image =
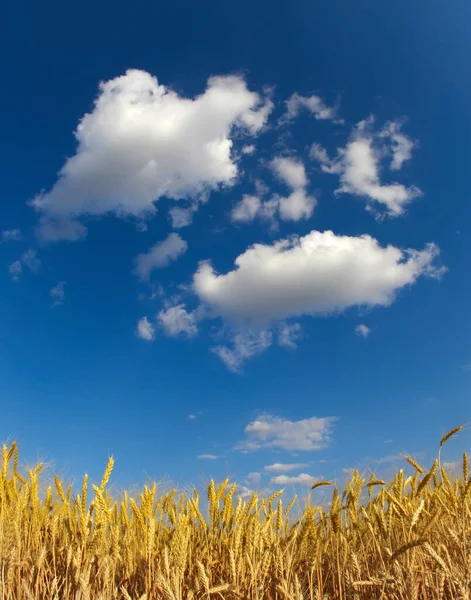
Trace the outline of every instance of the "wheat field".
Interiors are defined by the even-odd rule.
[[[336,599],[369,600],[455,600],[471,598],[471,478],[468,472],[468,456],[464,453],[462,475],[452,477],[440,463],[441,447],[462,427],[456,427],[441,439],[437,459],[428,470],[405,456],[405,466],[412,471],[407,478],[402,469],[387,483],[373,475],[365,480],[356,470],[343,492],[327,481],[313,485],[310,503],[294,518],[296,498],[284,505],[281,490],[267,498],[236,499],[236,484],[211,482],[205,499],[200,498],[196,489],[189,497],[175,491],[159,494],[157,485],[147,486],[132,499],[125,491],[119,499],[112,498],[107,489],[114,463],[111,457],[99,486],[89,486],[86,475],[80,493],[72,497],[72,485],[65,489],[58,477],[43,495],[39,490],[44,468],[42,464],[21,474],[18,469],[18,445],[4,446],[0,484],[0,600],[210,600],[332,600]],[[333,489],[329,508],[312,504],[320,490]]]

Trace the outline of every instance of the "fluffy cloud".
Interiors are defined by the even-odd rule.
[[[202,454],[197,456],[197,459],[202,460],[215,460],[219,458],[218,456],[211,454]]]
[[[254,490],[249,488],[246,486],[242,485],[238,485],[237,487],[236,494],[236,499],[240,498],[245,501],[245,500],[249,500],[253,495],[255,492]]]
[[[276,157],[271,162],[271,166],[275,174],[289,186],[294,189],[304,188],[308,182],[304,165],[295,159],[283,157]]]
[[[3,242],[16,241],[22,241],[23,237],[20,229],[12,229],[10,230],[3,230],[1,233],[1,239]]]
[[[183,333],[188,337],[192,337],[198,334],[198,328],[196,324],[196,315],[187,311],[184,304],[180,304],[161,310],[158,314],[157,319],[159,323],[165,330],[167,334],[173,337]]]
[[[259,197],[251,195],[244,195],[242,199],[233,209],[231,213],[231,218],[233,222],[249,222],[253,220],[260,214],[262,203]]]
[[[205,92],[193,99],[182,97],[159,83],[156,78],[144,71],[128,70],[124,75],[100,84],[98,97],[91,112],[82,118],[75,132],[78,145],[76,153],[61,168],[57,182],[49,191],[37,195],[31,204],[43,215],[39,233],[50,237],[56,223],[65,222],[81,215],[102,215],[108,213],[144,217],[155,212],[154,202],[164,196],[171,199],[199,198],[223,185],[232,185],[239,169],[231,153],[233,143],[231,137],[236,129],[253,136],[265,125],[272,106],[271,101],[248,89],[243,78],[235,76],[210,77]],[[60,230],[56,226],[54,237],[60,240]],[[72,239],[69,230],[67,239]]]
[[[293,476],[281,475],[275,476],[270,479],[271,483],[279,485],[302,485],[311,486],[315,483],[321,480],[319,477],[315,477],[304,473]]]
[[[285,221],[297,221],[311,217],[317,202],[316,198],[307,193],[306,188],[308,181],[304,165],[299,161],[292,158],[276,157],[271,161],[270,166],[276,177],[293,190],[288,196],[275,195],[269,200],[262,201],[259,195],[245,195],[239,203],[232,210],[231,217],[233,222],[250,222],[257,218],[274,223],[276,216]]]
[[[155,338],[155,328],[151,322],[150,322],[146,316],[138,320],[136,331],[136,335],[141,339],[148,341],[153,341]]]
[[[250,155],[254,153],[256,149],[255,145],[251,144],[247,145],[244,145],[242,149],[242,153],[246,155]]]
[[[134,273],[142,280],[147,280],[154,269],[163,268],[186,252],[188,246],[186,241],[182,239],[180,235],[176,233],[172,233],[164,240],[156,244],[146,253],[139,254],[135,260],[135,266]]]
[[[55,286],[49,290],[49,294],[51,297],[53,302],[53,306],[59,305],[63,304],[65,293],[65,282],[61,281]]]
[[[294,470],[298,470],[306,467],[308,465],[305,463],[275,463],[264,467],[264,471],[270,473],[285,473],[290,472]]]
[[[369,336],[372,330],[367,326],[363,324],[359,324],[355,329],[355,333],[360,336],[365,338]]]
[[[265,415],[248,424],[244,430],[247,438],[238,444],[235,448],[242,451],[253,451],[265,448],[280,448],[286,450],[312,451],[322,449],[328,446],[333,424],[337,417],[318,418],[314,417],[297,421],[293,421],[270,415]]]
[[[422,250],[401,250],[393,246],[381,247],[377,240],[368,235],[356,237],[335,235],[332,231],[313,231],[304,237],[295,236],[276,242],[272,245],[255,244],[235,259],[235,269],[225,274],[217,274],[209,262],[202,262],[193,278],[193,288],[202,302],[211,307],[214,313],[232,321],[261,325],[293,316],[310,315],[325,315],[356,306],[389,306],[400,289],[415,282],[420,275],[439,277],[444,270],[434,265],[439,251],[435,245],[429,244]]]
[[[380,180],[380,162],[384,156],[392,155],[391,168],[395,170],[400,169],[404,161],[411,158],[413,144],[405,135],[400,132],[400,123],[391,121],[380,133],[376,134],[372,131],[373,118],[358,123],[353,132],[350,140],[344,148],[338,148],[336,159],[330,159],[325,149],[318,144],[314,144],[311,150],[311,156],[320,163],[323,171],[339,176],[340,186],[336,189],[337,194],[346,193],[366,198],[370,210],[378,204],[383,205],[390,216],[398,216],[404,213],[406,205],[423,193],[415,186],[407,187],[398,183],[382,184]],[[386,145],[389,139],[390,145]]]
[[[318,120],[331,120],[341,122],[341,120],[337,118],[337,108],[327,106],[319,96],[315,95],[307,96],[303,96],[295,92],[286,103],[286,114],[282,117],[281,122],[287,122],[296,118],[303,109],[307,110]]]
[[[302,328],[299,323],[287,324],[286,323],[281,325],[278,334],[278,344],[283,347],[291,349],[297,349],[297,342],[302,336]]]
[[[229,370],[235,373],[241,373],[244,362],[264,352],[272,343],[273,337],[271,331],[252,331],[236,333],[233,337],[232,348],[221,345],[215,346],[212,350],[224,363]]]

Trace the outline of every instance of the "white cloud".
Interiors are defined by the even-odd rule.
[[[76,220],[68,217],[57,217],[52,220],[47,218],[41,217],[39,222],[39,226],[36,229],[36,234],[45,242],[70,241],[77,241],[85,238],[87,234],[87,230],[86,227]]]
[[[18,281],[23,271],[23,267],[21,261],[17,260],[15,261],[9,265],[8,270],[11,276],[13,281]]]
[[[404,161],[411,157],[412,146],[405,142],[409,139],[399,132],[399,125],[395,122],[388,125],[388,131],[393,131],[392,147],[384,146],[385,141],[392,136],[384,134],[384,130],[376,135],[372,130],[373,118],[358,123],[353,132],[350,140],[345,147],[337,149],[337,159],[330,159],[325,149],[318,144],[314,144],[311,150],[311,156],[319,162],[323,171],[339,175],[340,187],[336,190],[336,194],[345,193],[356,195],[367,199],[369,209],[372,210],[376,203],[383,205],[390,216],[398,216],[404,213],[406,205],[423,194],[416,186],[407,187],[399,183],[381,184],[380,177],[380,163],[382,158],[389,153],[393,154],[391,168],[398,170]],[[384,142],[382,146],[378,148],[378,141]]]
[[[307,194],[304,189],[300,189],[294,191],[286,197],[282,197],[278,198],[280,218],[285,221],[298,221],[302,219],[307,219],[311,217],[317,202],[316,198]]]
[[[237,487],[236,494],[236,498],[240,498],[245,501],[246,500],[250,499],[253,495],[255,493],[253,489],[251,489],[246,486],[242,485],[238,485]]]
[[[175,207],[169,210],[169,214],[171,219],[173,229],[179,229],[187,226],[191,224],[192,222],[194,210],[191,207],[187,208]]]
[[[163,196],[172,199],[199,198],[224,185],[233,185],[238,172],[237,165],[231,154],[233,143],[231,137],[236,130],[251,135],[256,135],[264,125],[273,106],[270,100],[250,91],[241,76],[222,76],[209,78],[205,92],[193,99],[182,97],[159,83],[156,78],[142,70],[128,70],[124,75],[100,84],[98,97],[91,112],[82,118],[75,132],[78,145],[76,154],[68,159],[60,171],[58,179],[52,189],[37,195],[32,204],[44,216],[39,233],[44,234],[50,223],[87,214],[98,215],[110,213],[143,217],[155,213],[154,203]]]
[[[218,456],[211,454],[202,454],[198,456],[197,455],[197,459],[202,460],[215,460],[219,458]]]
[[[278,334],[278,344],[286,348],[293,349],[297,349],[297,342],[302,336],[302,328],[300,324],[298,323],[289,324],[285,323],[281,325]]]
[[[264,471],[270,473],[285,473],[304,468],[308,466],[306,463],[275,463],[264,467]]]
[[[254,153],[256,149],[255,145],[251,144],[249,145],[244,145],[242,148],[242,153],[248,155],[250,155]]]
[[[21,259],[22,263],[30,269],[33,273],[37,273],[41,266],[41,260],[37,257],[37,253],[34,249],[29,249],[22,255]]]
[[[22,241],[23,237],[20,229],[12,229],[10,230],[3,230],[1,234],[1,239],[3,242],[16,241]]]
[[[242,199],[233,209],[231,213],[231,218],[233,222],[249,222],[255,219],[255,217],[259,214],[262,204],[261,200],[257,196],[249,195],[244,195]]]
[[[148,341],[153,341],[155,338],[155,328],[151,322],[150,322],[146,316],[145,316],[138,321],[136,331],[136,335],[141,339]]]
[[[277,202],[280,218],[285,221],[297,221],[311,217],[317,202],[316,198],[310,195],[306,192],[306,188],[308,181],[304,165],[299,161],[292,158],[281,157],[277,157],[271,161],[271,168],[277,176],[289,186],[292,190],[291,194],[285,197],[275,196],[272,201]]]
[[[323,449],[328,446],[333,424],[337,417],[318,418],[314,417],[297,421],[293,421],[270,415],[264,415],[247,425],[244,431],[248,439],[244,440],[237,445],[236,449],[244,451],[254,451],[263,448],[279,448],[294,451],[310,451]]]
[[[392,148],[392,159],[389,167],[393,170],[400,170],[404,162],[412,158],[412,151],[416,144],[404,134],[401,131],[402,122],[393,121],[386,124],[380,134],[381,137],[390,139]]]
[[[319,96],[315,95],[307,96],[303,96],[295,92],[286,103],[286,113],[281,120],[281,122],[289,121],[294,119],[298,116],[302,109],[306,109],[311,112],[314,117],[318,120],[331,120],[341,122],[341,120],[337,118],[337,108],[327,106]]]
[[[135,260],[135,266],[134,273],[142,280],[148,280],[151,273],[154,269],[166,267],[170,262],[174,261],[186,252],[188,246],[186,241],[177,233],[171,233],[166,239],[161,242],[157,243],[146,253],[139,254]]]
[[[292,158],[282,157],[276,157],[271,162],[272,169],[277,176],[289,186],[294,189],[305,188],[308,182],[304,165],[299,161]]]
[[[65,293],[65,283],[66,282],[62,281],[57,283],[54,287],[49,290],[49,294],[51,297],[53,302],[53,306],[59,305],[63,304]]]
[[[264,352],[272,343],[272,332],[263,330],[261,331],[255,331],[241,332],[234,334],[232,342],[232,348],[221,345],[215,346],[212,350],[224,363],[229,370],[235,373],[241,373],[244,362]]]
[[[261,479],[261,474],[258,472],[251,472],[246,476],[246,481],[250,484],[255,486],[259,484]]]
[[[372,330],[367,326],[363,324],[360,324],[356,326],[355,331],[356,334],[364,338],[367,338],[370,334]]]
[[[235,269],[219,276],[209,262],[201,262],[193,279],[193,289],[203,303],[209,306],[215,314],[236,322],[257,325],[262,325],[294,316],[309,315],[325,315],[341,311],[354,306],[389,306],[400,289],[415,282],[420,275],[439,277],[444,271],[433,264],[440,250],[434,245],[429,243],[423,250],[401,250],[393,246],[381,247],[377,240],[368,235],[356,237],[334,235],[331,231],[313,231],[302,238],[297,236],[275,242],[271,245],[255,244],[235,259]]]
[[[305,192],[308,181],[303,163],[293,158],[281,157],[275,157],[270,164],[271,168],[277,177],[293,190],[288,196],[274,195],[271,199],[262,201],[260,196],[269,190],[261,188],[260,182],[256,182],[259,189],[259,195],[244,195],[242,199],[232,210],[231,216],[232,222],[250,222],[257,218],[270,222],[273,227],[277,214],[283,221],[297,221],[311,217],[317,202],[316,198]]]
[[[281,485],[302,485],[311,486],[315,483],[321,480],[319,477],[315,477],[304,473],[293,476],[281,475],[275,476],[270,479],[270,483]]]
[[[168,335],[172,336],[176,336],[183,333],[190,337],[197,335],[198,331],[196,323],[196,317],[194,312],[191,313],[187,311],[184,304],[180,304],[161,310],[158,314],[157,318],[159,323],[165,330]]]
[[[446,461],[442,464],[447,474],[455,477],[459,477],[461,475],[462,471],[462,461]]]
[[[196,420],[197,418],[197,416],[193,414],[190,414],[186,417],[190,420]]]

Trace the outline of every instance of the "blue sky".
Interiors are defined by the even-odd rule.
[[[345,468],[373,466],[382,471],[402,464],[399,455],[406,452],[430,461],[443,432],[469,420],[470,357],[470,209],[468,176],[471,145],[468,3],[460,0],[450,6],[437,2],[296,2],[289,3],[143,3],[136,5],[84,2],[77,8],[51,1],[45,9],[30,2],[10,4],[1,37],[3,93],[0,97],[2,184],[1,241],[0,395],[4,407],[0,437],[17,440],[26,460],[46,459],[68,477],[99,476],[110,452],[116,457],[115,484],[123,486],[166,477],[181,485],[229,476],[248,488],[302,487],[319,476],[341,479]],[[455,461],[471,440],[467,429],[449,447],[448,461]]]

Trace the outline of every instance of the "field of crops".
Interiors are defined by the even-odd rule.
[[[45,494],[39,493],[43,465],[21,474],[18,469],[18,449],[16,443],[4,448],[0,488],[0,600],[114,600],[188,600],[192,599],[293,600],[369,599],[413,600],[466,599],[471,598],[471,484],[466,453],[463,457],[462,475],[453,477],[440,465],[440,454],[432,466],[426,469],[407,456],[404,465],[410,477],[400,470],[389,483],[374,476],[363,480],[356,471],[343,492],[328,482],[318,482],[311,493],[312,506],[295,513],[296,499],[284,503],[281,490],[268,498],[237,499],[237,486],[227,481],[209,484],[207,498],[201,499],[196,491],[189,497],[172,492],[159,494],[157,485],[145,487],[139,496],[114,498],[106,491],[114,461],[109,461],[100,486],[89,486],[85,475],[81,492],[73,498],[71,485],[66,490],[58,477]],[[320,489],[332,489],[332,501],[328,509],[314,504]],[[440,441],[441,448],[460,428],[455,428]]]

